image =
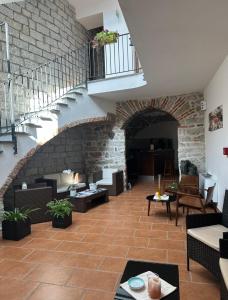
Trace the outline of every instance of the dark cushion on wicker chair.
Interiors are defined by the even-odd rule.
[[[223,208],[222,224],[227,227],[228,227],[228,190],[226,190],[224,199]]]
[[[228,190],[226,190],[225,193],[223,208],[223,212],[221,213],[200,214],[188,215],[186,218],[187,240],[187,267],[189,271],[189,259],[193,259],[202,265],[206,268],[219,279],[220,275],[219,261],[220,255],[218,247],[218,240],[220,237],[220,243],[222,237],[228,235],[223,233],[226,232],[228,227]],[[212,242],[216,245],[214,246],[204,240],[208,237],[204,236],[200,238],[193,233],[195,228],[197,233],[198,230],[208,230],[211,228],[219,228],[220,233],[215,236],[215,240],[212,239]]]

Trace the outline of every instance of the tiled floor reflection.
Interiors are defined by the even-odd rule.
[[[115,197],[110,197],[110,202],[93,209],[84,214],[73,213],[74,224],[65,230],[52,229],[50,223],[37,224],[32,226],[32,235],[18,242],[0,240],[0,299],[15,300],[106,300],[113,299],[114,292],[118,284],[127,259],[148,260],[167,263],[174,263],[179,265],[180,279],[181,300],[219,300],[219,288],[218,284],[208,271],[196,263],[191,263],[191,273],[186,270],[184,217],[179,218],[179,227],[174,226],[174,220],[170,221],[167,216],[165,207],[160,204],[152,205],[150,216],[147,216],[147,204],[145,196],[154,192],[154,187],[148,183],[136,185],[132,190]]]

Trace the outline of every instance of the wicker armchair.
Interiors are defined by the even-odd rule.
[[[226,233],[223,235],[223,239],[220,239],[220,258],[219,262],[221,273],[220,287],[221,295],[221,300],[227,300],[228,298],[228,233]]]
[[[223,232],[228,232],[228,190],[226,190],[225,195],[222,213],[216,213],[189,215],[186,218],[187,240],[187,268],[189,271],[189,259],[195,260],[206,268],[219,279],[220,275],[219,260],[220,256],[219,249],[219,239],[223,239]]]

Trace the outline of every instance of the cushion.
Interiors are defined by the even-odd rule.
[[[213,226],[197,227],[199,228],[188,229],[187,232],[188,234],[196,239],[197,239],[210,247],[218,251],[219,251],[219,239],[222,238],[223,238],[223,232],[228,232],[228,228],[227,228],[222,225],[211,225]]]
[[[223,277],[227,290],[228,288],[228,259],[222,258],[220,258],[219,262],[221,273]]]
[[[112,180],[111,180],[107,178],[100,180],[95,183],[98,185],[112,185]]]
[[[223,205],[223,209],[222,224],[227,227],[228,227],[228,190],[226,190],[225,193],[224,201]]]
[[[60,174],[61,178],[61,185],[70,185],[74,183],[74,174],[73,172],[69,174],[63,173]]]
[[[112,174],[118,171],[117,169],[107,168],[105,169],[103,169],[102,172],[102,177],[105,178],[112,178]]]
[[[61,185],[57,187],[57,193],[67,192],[69,189],[69,185]]]
[[[50,174],[42,176],[46,179],[50,179],[57,180],[57,186],[61,184],[61,174],[57,173],[53,174]]]

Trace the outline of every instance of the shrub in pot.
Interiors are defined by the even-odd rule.
[[[73,206],[69,201],[68,199],[62,199],[60,200],[49,201],[51,202],[47,203],[48,211],[52,217],[52,226],[56,228],[65,228],[71,225],[72,223],[72,212]]]
[[[92,41],[92,47],[95,48],[101,47],[107,44],[116,43],[118,39],[119,35],[117,32],[107,30],[103,30],[103,31],[97,33],[93,40]]]
[[[3,239],[12,240],[13,240],[17,241],[30,234],[31,232],[31,222],[29,216],[29,214],[38,209],[33,209],[15,208],[14,210],[10,211],[6,211],[3,213],[2,230],[2,235]]]

